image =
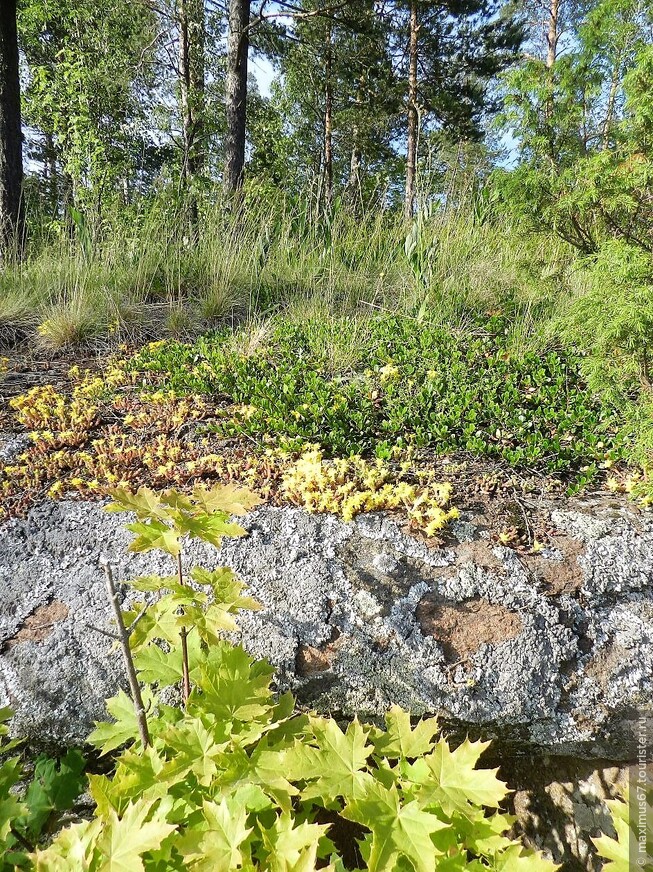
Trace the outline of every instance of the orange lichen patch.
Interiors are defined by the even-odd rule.
[[[296,654],[295,667],[298,675],[305,678],[328,671],[334,663],[339,647],[342,645],[344,638],[336,629],[331,641],[321,648],[315,647],[305,644],[299,646]]]
[[[528,569],[545,585],[546,593],[552,596],[557,596],[563,593],[572,593],[581,588],[584,582],[584,575],[577,558],[585,552],[585,546],[582,541],[568,537],[559,536],[552,539],[552,544],[562,553],[562,560],[547,559],[539,555],[529,555],[524,558]]]
[[[322,650],[309,645],[303,645],[298,648],[296,659],[296,672],[302,677],[307,677],[327,671],[331,667],[334,657],[334,652],[326,650]]]
[[[63,603],[55,600],[46,605],[40,606],[30,615],[26,619],[21,627],[12,638],[6,641],[5,647],[10,648],[25,642],[40,642],[44,640],[50,635],[55,624],[65,619],[69,613],[68,607]]]
[[[517,637],[523,631],[523,624],[519,615],[504,606],[490,603],[486,600],[478,598],[461,603],[436,601],[430,595],[422,599],[416,608],[416,617],[423,633],[436,639],[442,645],[446,658],[456,661],[467,659],[477,651],[483,643],[490,644],[497,644]]]

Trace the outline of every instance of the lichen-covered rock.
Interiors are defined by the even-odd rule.
[[[246,517],[247,538],[225,541],[220,553],[198,542],[190,543],[184,555],[188,565],[231,565],[264,606],[264,611],[241,615],[242,641],[253,654],[269,658],[276,665],[279,686],[292,688],[302,702],[318,709],[375,718],[396,702],[416,713],[438,713],[446,726],[557,754],[579,754],[624,761],[633,755],[633,724],[640,709],[650,711],[653,670],[653,523],[625,507],[580,503],[563,511],[545,508],[552,543],[541,555],[525,556],[492,543],[480,517],[465,511],[447,547],[436,548],[403,532],[394,520],[382,515],[366,515],[349,524],[329,515],[310,515],[300,509],[263,507]],[[99,504],[46,502],[32,511],[27,519],[9,521],[0,530],[0,702],[15,708],[14,730],[36,742],[79,742],[104,711],[103,702],[122,678],[122,661],[102,632],[110,620],[99,557],[106,554],[122,576],[171,571],[164,554],[126,555],[125,517],[105,514]]]

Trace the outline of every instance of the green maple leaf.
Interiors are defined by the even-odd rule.
[[[33,856],[34,868],[37,872],[77,872],[93,868],[94,872],[98,867],[95,845],[104,822],[97,818],[91,822],[86,821],[68,827],[60,831],[47,849],[43,850],[37,849]]]
[[[395,704],[386,715],[386,730],[373,730],[370,737],[374,745],[374,749],[376,754],[394,759],[400,758],[409,759],[419,757],[429,752],[433,747],[433,737],[438,733],[439,729],[436,718],[420,720],[413,731],[411,727],[410,715]]]
[[[196,567],[191,570],[191,578],[199,584],[210,586],[216,603],[223,604],[234,610],[238,609],[261,610],[261,605],[254,598],[241,596],[241,592],[245,586],[237,577],[229,567],[220,567],[211,571],[200,567]]]
[[[179,842],[179,847],[191,869],[195,872],[228,872],[242,867],[245,860],[249,860],[249,856],[244,857],[242,847],[252,831],[252,827],[247,827],[247,813],[244,807],[237,808],[232,800],[224,798],[218,803],[205,801],[202,809],[203,823]]]
[[[304,780],[308,782],[301,795],[306,799],[320,798],[328,805],[338,796],[354,799],[363,794],[365,789],[373,779],[367,770],[367,764],[373,748],[368,742],[368,733],[357,719],[350,723],[344,733],[335,721],[310,716],[309,723],[314,739],[310,744],[297,740],[293,747],[286,752],[285,763],[287,777],[294,781]]]
[[[269,853],[264,866],[272,872],[314,872],[321,840],[325,837],[330,825],[317,825],[305,821],[296,826],[291,814],[286,813],[278,817],[273,827],[263,831],[263,842]]]
[[[459,841],[461,841],[476,854],[490,857],[514,844],[505,834],[510,830],[516,819],[514,816],[498,813],[486,816],[484,810],[479,808],[476,815],[470,814],[463,815],[457,814],[451,818]]]
[[[158,683],[159,687],[166,687],[180,682],[183,677],[182,654],[180,645],[173,646],[170,651],[165,651],[156,644],[149,644],[134,653],[134,660],[140,680],[146,684]],[[203,659],[203,653],[200,639],[196,633],[190,633],[187,637],[187,646],[191,681],[194,681],[198,673],[199,664]]]
[[[223,631],[232,632],[238,630],[238,625],[234,619],[222,605],[214,604],[205,609],[191,607],[186,609],[184,617],[185,622],[196,630],[202,640],[209,644],[217,644],[220,640]]]
[[[218,484],[209,489],[202,486],[196,486],[192,494],[195,504],[208,514],[218,511],[224,512],[230,515],[244,515],[253,508],[261,504],[263,500],[254,493],[246,488],[231,484]]]
[[[237,721],[248,722],[268,713],[271,709],[272,693],[269,686],[274,672],[273,667],[263,662],[255,662],[242,647],[222,642],[218,645],[212,646],[207,657],[202,661],[196,681],[197,685],[203,692],[201,706],[205,712],[228,721]]]
[[[105,511],[113,513],[127,511],[135,513],[140,520],[151,519],[165,520],[169,518],[169,513],[158,494],[149,488],[141,486],[136,493],[126,488],[117,488],[108,492],[114,501],[105,507]]]
[[[158,809],[152,815],[152,809],[156,802],[151,800],[139,800],[129,805],[121,818],[112,808],[103,822],[102,830],[97,844],[104,857],[98,867],[98,872],[144,872],[143,855],[149,851],[159,848],[163,840],[176,830],[175,826],[160,819]]]
[[[37,838],[53,812],[66,810],[72,807],[74,801],[84,789],[86,780],[83,774],[85,760],[77,751],[69,750],[59,762],[51,758],[41,756],[36,763],[33,777],[25,796],[25,803],[28,809],[28,816],[21,828],[33,838]]]
[[[208,542],[216,547],[220,547],[224,536],[233,537],[241,537],[246,535],[247,531],[239,525],[229,522],[227,514],[217,512],[213,514],[203,514],[192,517],[184,516],[179,518],[177,528],[182,535],[188,535],[192,538],[197,538]]]
[[[493,867],[498,872],[553,872],[560,867],[551,861],[534,851],[528,851],[524,849],[519,845],[512,845],[496,856]],[[630,868],[627,863],[624,871]]]
[[[617,840],[605,835],[591,839],[592,840],[600,856],[609,862],[603,863],[603,868],[612,872],[627,872],[631,867],[630,848],[632,839],[634,844],[634,835],[631,830],[630,825],[628,803],[617,800],[607,802],[611,812],[612,820],[617,836]]]
[[[106,701],[106,707],[115,720],[114,722],[99,722],[87,740],[91,744],[100,749],[101,756],[131,741],[138,741],[140,736],[133,703],[125,692],[120,690],[116,696]],[[153,704],[154,698],[151,692],[145,687],[142,693],[146,710]]]
[[[218,724],[215,729],[208,730],[199,718],[186,715],[183,721],[166,731],[161,737],[167,748],[175,752],[171,762],[173,766],[166,766],[166,780],[178,768],[195,773],[200,784],[210,785],[218,770],[217,760],[221,758],[230,741],[230,733],[226,724]]]
[[[130,634],[130,648],[135,652],[151,642],[158,639],[168,642],[174,647],[179,644],[179,633],[180,623],[177,611],[178,606],[169,596],[165,596],[151,605]],[[125,613],[126,625],[130,626],[140,612],[141,608],[137,607],[133,610]]]
[[[452,752],[445,739],[440,739],[431,753],[419,759],[414,764],[402,765],[402,771],[406,778],[405,787],[424,807],[440,807],[446,815],[450,816],[457,812],[468,815],[473,813],[473,806],[485,806],[496,808],[509,792],[505,784],[495,777],[497,770],[475,768],[482,752],[487,748],[489,743],[465,741]]]
[[[162,576],[152,575],[150,576],[142,576],[128,579],[128,583],[130,587],[141,592],[156,592],[168,589],[177,582],[177,576]]]
[[[434,844],[433,835],[449,826],[434,815],[421,809],[418,802],[413,801],[403,804],[395,786],[388,788],[376,781],[367,784],[360,798],[348,802],[342,815],[370,829],[368,868],[369,872],[384,872],[395,867],[400,857],[406,857],[417,872],[433,872],[442,853]]]
[[[161,521],[157,520],[139,521],[126,525],[127,529],[136,534],[136,538],[129,544],[128,551],[137,553],[146,552],[152,550],[162,550],[174,556],[178,555],[181,551],[179,543],[179,533]]]

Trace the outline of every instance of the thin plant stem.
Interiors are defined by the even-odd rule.
[[[184,705],[187,704],[191,691],[190,684],[190,678],[189,661],[187,640],[188,632],[187,627],[182,627],[180,631],[182,656],[182,671],[183,675],[182,686],[182,694]],[[177,570],[179,585],[185,585],[183,574],[181,552],[177,556]]]
[[[118,638],[122,649],[134,706],[141,741],[144,748],[151,744],[145,708],[129,642],[129,632],[125,625],[110,564],[106,563],[104,566],[108,593],[115,616],[118,628]]]

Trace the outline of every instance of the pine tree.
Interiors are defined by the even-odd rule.
[[[0,250],[5,256],[14,244],[20,250],[23,244],[24,228],[24,218],[22,194],[23,174],[21,112],[16,9],[16,0],[5,0],[0,6]]]

